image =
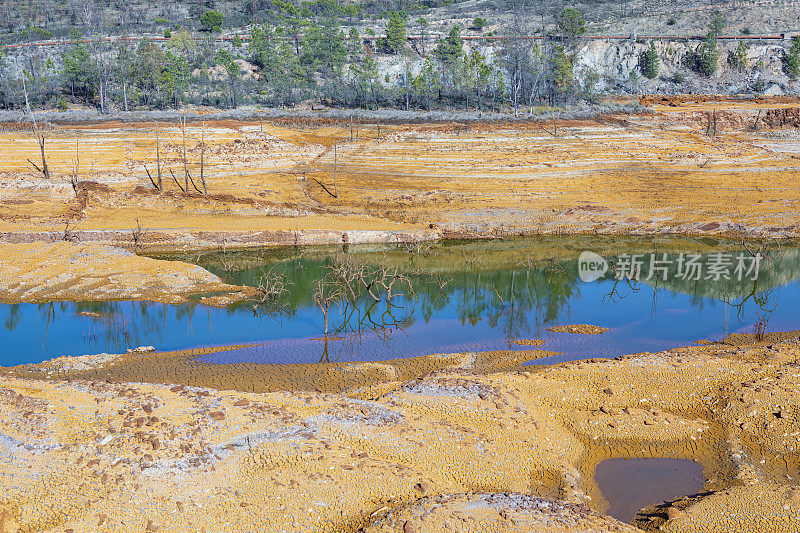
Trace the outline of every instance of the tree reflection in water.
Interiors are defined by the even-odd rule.
[[[593,285],[577,280],[577,250],[562,251],[553,239],[536,248],[524,243],[471,243],[450,245],[309,249],[291,248],[218,253],[193,253],[191,258],[231,283],[261,287],[261,297],[220,310],[203,307],[197,317],[198,300],[174,306],[148,302],[124,302],[17,304],[0,306],[6,332],[14,332],[14,342],[24,338],[39,339],[39,352],[52,354],[62,338],[79,333],[67,353],[116,352],[142,344],[179,347],[228,342],[250,342],[262,339],[317,339],[319,359],[324,362],[360,356],[363,346],[392,346],[381,352],[402,354],[407,341],[414,342],[421,325],[433,323],[457,345],[460,328],[488,328],[501,334],[506,342],[540,334],[587,304],[616,313],[642,298],[641,290],[646,284],[652,287],[651,315],[657,311],[657,298],[672,295],[689,295],[681,303],[701,311],[705,305],[721,302],[736,310],[739,322],[754,321],[761,334],[778,306],[778,295],[788,283],[800,278],[800,252],[794,247],[772,253],[753,281],[681,279],[674,270],[637,283],[627,280],[615,281],[612,271]],[[208,332],[195,329],[208,318]],[[436,342],[435,334],[428,333],[425,343]],[[627,248],[618,246],[613,253],[629,253]],[[612,263],[616,256],[611,252],[603,256]],[[328,323],[323,319],[327,305]],[[646,257],[643,272],[649,267]]]

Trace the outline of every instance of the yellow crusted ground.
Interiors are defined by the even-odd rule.
[[[247,292],[251,289],[225,284],[215,275],[198,266],[178,261],[162,261],[139,256],[121,248],[92,244],[76,244],[65,242],[47,243],[39,242],[27,244],[0,244],[0,302],[8,303],[65,300],[87,301],[121,299],[152,300],[173,303],[185,301],[186,295],[208,292]]]
[[[559,512],[567,531],[609,531],[618,526],[583,510],[583,505],[602,513],[607,506],[592,478],[596,464],[609,457],[673,457],[693,459],[702,464],[710,496],[679,505],[658,523],[669,531],[728,531],[732,530],[796,531],[800,501],[792,484],[798,473],[797,432],[800,342],[794,338],[770,345],[707,345],[608,360],[580,361],[533,372],[518,371],[478,375],[464,368],[465,357],[450,356],[450,367],[429,375],[354,390],[354,395],[313,392],[246,393],[193,387],[123,382],[104,378],[116,362],[93,373],[75,372],[72,380],[21,378],[22,371],[11,369],[0,380],[0,489],[7,530],[141,531],[149,526],[163,531],[186,530],[354,531],[370,525],[372,531],[424,531],[419,510],[443,507],[429,518],[465,531],[540,524],[548,516],[537,497],[557,499],[548,512]],[[487,501],[497,505],[497,514],[486,514]],[[384,380],[393,373],[384,367]]]
[[[596,514],[581,506],[517,494],[478,494],[471,495],[456,495],[426,498],[387,517],[364,529],[365,533],[435,533],[445,531],[460,531],[466,533],[554,533],[607,532],[634,533],[636,528],[613,519]]]
[[[655,112],[649,115],[603,116],[599,119],[543,123],[380,125],[357,125],[351,137],[350,124],[212,121],[187,127],[187,158],[191,175],[199,180],[200,140],[205,142],[205,173],[210,196],[185,195],[164,169],[165,194],[153,193],[143,166],[155,173],[155,123],[60,126],[48,134],[48,151],[54,179],[46,181],[25,160],[37,158],[37,145],[30,133],[18,130],[0,134],[0,230],[20,239],[35,238],[29,232],[62,232],[68,220],[76,232],[110,231],[93,237],[110,243],[126,238],[138,222],[145,228],[144,242],[166,246],[221,246],[248,232],[250,244],[291,241],[309,234],[310,242],[339,242],[345,230],[390,231],[373,239],[396,241],[396,233],[436,236],[443,229],[466,233],[713,233],[738,231],[740,225],[755,234],[776,237],[800,234],[795,218],[800,193],[795,185],[797,133],[793,122],[775,114],[798,113],[796,102],[762,100],[757,102],[646,102]],[[183,183],[182,132],[173,124],[160,124],[162,163]],[[74,192],[69,180],[78,141],[80,190]],[[707,135],[707,112],[718,111],[717,135]],[[288,235],[252,235],[279,230]]]

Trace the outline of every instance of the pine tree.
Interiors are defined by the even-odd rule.
[[[65,79],[70,88],[73,100],[77,94],[89,99],[94,95],[94,81],[96,77],[96,69],[90,53],[84,44],[79,43],[69,46],[68,50],[62,53],[62,72]]]
[[[203,31],[208,31],[220,33],[223,21],[223,17],[222,13],[213,10],[209,10],[202,14],[201,19],[201,23]]]
[[[573,93],[575,88],[575,82],[573,70],[573,59],[566,52],[565,48],[561,46],[557,46],[553,48],[550,61],[551,67],[551,78],[554,89],[557,96],[561,96],[565,103]]]
[[[405,46],[407,37],[406,34],[406,25],[403,17],[398,11],[392,11],[387,22],[386,31],[386,47],[389,52],[394,53],[399,53]]]
[[[784,69],[787,74],[792,80],[796,80],[800,75],[800,37],[794,37],[792,40],[792,45],[784,61]]]
[[[695,69],[700,73],[707,76],[711,76],[717,71],[720,54],[718,49],[716,36],[710,32],[703,41],[696,49],[693,57]]]
[[[651,42],[651,44],[647,51],[643,54],[644,58],[642,72],[647,78],[653,79],[658,76],[660,61],[654,43]]]
[[[463,54],[463,41],[460,35],[460,30],[459,26],[452,27],[447,36],[439,41],[435,51],[437,58],[443,63],[451,67],[455,65],[461,58]]]
[[[569,47],[574,49],[577,44],[580,37],[586,33],[586,23],[580,12],[574,8],[566,8],[559,13],[556,17],[556,22],[557,30],[561,37],[563,42]]]

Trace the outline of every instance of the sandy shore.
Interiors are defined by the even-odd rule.
[[[707,496],[657,511],[638,526],[674,531],[796,531],[800,523],[800,487],[792,486],[800,468],[798,340],[794,338],[768,344],[718,344],[627,356],[613,360],[580,361],[551,367],[477,374],[463,365],[471,358],[453,356],[436,371],[408,379],[387,376],[372,385],[333,393],[294,390],[262,393],[115,380],[112,371],[118,361],[101,362],[92,379],[83,371],[51,373],[50,379],[32,379],[31,369],[8,369],[0,380],[0,482],[5,530],[142,531],[259,530],[282,531],[438,531],[445,526],[464,531],[624,531],[633,529],[601,516],[608,506],[593,479],[594,468],[604,459],[615,457],[672,457],[696,460],[703,466]],[[558,529],[545,529],[558,516]],[[39,368],[41,377],[55,369]]]

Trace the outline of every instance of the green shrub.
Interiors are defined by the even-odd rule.
[[[742,71],[747,67],[747,48],[744,41],[740,41],[735,51],[730,52],[728,58],[728,62],[731,67],[737,70]]]
[[[479,31],[479,32],[483,30],[486,24],[486,19],[480,18],[475,18],[471,26],[470,25],[470,29],[475,31]]]
[[[628,80],[631,86],[636,87],[639,83],[639,78],[638,74],[635,69],[632,69],[629,73]]]
[[[677,72],[673,75],[672,80],[673,82],[678,85],[682,85],[685,81],[685,77],[683,73],[681,72]]]
[[[66,98],[62,95],[57,101],[57,108],[58,110],[63,112],[67,111],[68,107],[68,103]]]
[[[792,80],[796,80],[800,74],[800,37],[794,37],[792,40],[792,45],[789,51],[784,58],[784,69],[786,73]]]
[[[670,17],[672,18],[668,19],[667,24],[668,26],[672,26],[675,25],[677,21],[676,20],[674,17]]]
[[[220,31],[223,20],[223,14],[216,11],[210,10],[202,14],[201,19],[201,23],[203,31],[212,31],[216,32]]]
[[[171,37],[171,33],[170,29],[165,29],[164,32],[164,38],[169,38]]]

